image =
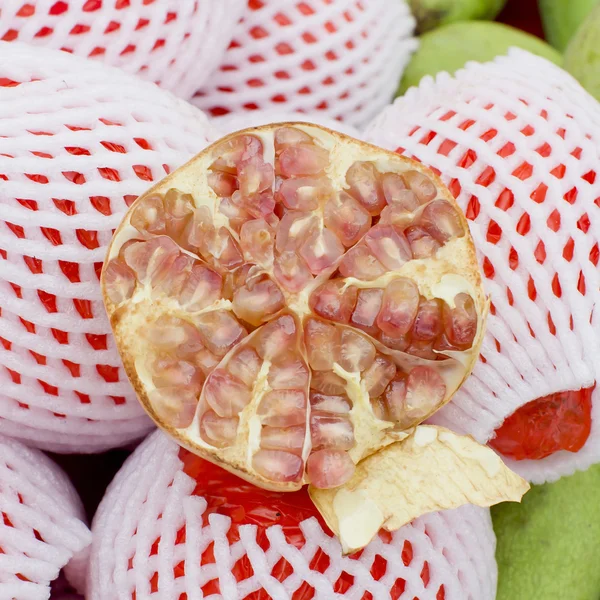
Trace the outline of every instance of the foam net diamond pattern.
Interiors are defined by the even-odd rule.
[[[342,557],[338,541],[325,533],[311,506],[312,516],[294,527],[275,525],[266,528],[246,523],[253,521],[245,510],[233,510],[230,516],[214,513],[202,496],[203,479],[200,473],[196,481],[185,472],[178,446],[160,432],[152,435],[131,457],[113,482],[95,518],[87,597],[91,600],[162,598],[196,600],[202,598],[298,600],[339,598],[413,600],[493,600],[496,589],[495,541],[488,510],[467,506],[456,510],[429,514],[396,532],[376,539],[359,555]]]
[[[74,555],[83,551],[91,543],[91,533],[82,521],[83,512],[75,491],[65,475],[57,466],[39,451],[27,448],[15,441],[0,437],[0,597],[13,600],[42,600],[48,598],[50,593],[50,582],[58,576],[60,569],[68,563]]]
[[[436,418],[455,429],[472,434],[485,443],[504,419],[522,405],[552,393],[591,387],[599,375],[600,336],[597,305],[599,293],[600,174],[599,170],[600,114],[597,103],[567,74],[545,60],[514,49],[508,56],[486,64],[471,63],[453,78],[444,72],[435,79],[428,77],[371,123],[365,136],[369,141],[414,157],[438,171],[467,215],[486,279],[485,284],[492,303],[481,358],[471,377]],[[592,431],[585,446],[577,454],[561,451],[541,460],[511,462],[511,467],[537,483],[584,469],[600,459],[600,391],[593,392]]]
[[[182,97],[189,98],[217,66],[230,40],[245,4],[244,0],[150,0],[3,0],[0,15],[0,41],[19,41],[46,48],[65,50],[79,56],[99,60],[156,83]]]
[[[139,194],[206,145],[208,122],[201,112],[155,87],[114,69],[57,51],[43,50],[15,42],[0,44],[0,207],[0,432],[25,440],[30,444],[56,451],[97,451],[141,437],[151,428],[123,371],[102,303],[99,276],[106,248],[125,211]]]
[[[417,44],[413,34],[415,23],[405,0],[302,0],[249,0],[248,7],[234,33],[232,41],[217,72],[197,92],[194,102],[214,116],[235,112],[259,110],[281,110],[317,113],[358,126],[364,125],[380,111],[392,98],[402,72]]]

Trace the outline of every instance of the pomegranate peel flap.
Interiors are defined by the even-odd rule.
[[[309,482],[314,489],[334,489],[352,480],[358,465],[368,457],[376,465],[382,448],[406,439],[414,428],[448,402],[471,371],[479,353],[488,308],[473,245],[464,215],[438,177],[419,163],[327,129],[307,123],[279,123],[248,129],[223,137],[137,199],[115,233],[102,272],[103,297],[125,369],[146,411],[163,430],[192,452],[265,489],[292,491]]]

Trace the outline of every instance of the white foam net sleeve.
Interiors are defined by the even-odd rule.
[[[96,452],[140,438],[152,428],[138,402],[121,365],[101,298],[99,279],[101,266],[114,229],[137,196],[204,147],[212,126],[199,110],[154,86],[113,68],[64,53],[13,42],[0,44],[0,432],[41,448],[62,452]]]
[[[83,511],[78,496],[65,474],[48,458],[39,451],[26,447],[18,442],[0,436],[0,598],[10,600],[43,600],[50,596],[50,582],[57,578],[60,571],[72,558],[85,550],[91,542],[91,533],[83,521]]]
[[[428,76],[387,109],[366,130],[367,141],[415,157],[439,172],[468,218],[492,304],[480,360],[469,379],[437,417],[437,421],[487,442],[504,419],[524,404],[549,394],[592,386],[600,373],[600,328],[590,323],[599,297],[598,244],[600,233],[600,106],[574,79],[548,61],[514,48],[509,55],[485,64],[470,63],[454,77],[442,72],[435,80]],[[512,468],[536,483],[566,475],[600,460],[600,390],[596,389],[593,396],[592,431],[584,448],[577,453],[561,451],[541,460],[509,461]]]
[[[260,110],[244,113],[234,113],[220,117],[216,117],[212,119],[212,123],[219,133],[220,137],[233,132],[252,127],[274,123],[295,122],[307,122],[316,124],[345,134],[355,138],[360,139],[361,135],[358,129],[347,123],[342,122],[317,113],[307,113],[265,110]]]
[[[364,125],[391,101],[403,71],[418,43],[413,35],[415,21],[405,0],[262,0],[249,2],[219,68],[197,92],[193,102],[214,116],[255,110],[296,111],[320,114],[358,126]]]
[[[87,58],[96,59],[156,83],[184,98],[188,99],[218,65],[227,47],[246,2],[239,0],[121,0],[3,0],[0,15],[0,40],[25,42],[31,45],[52,49],[60,49]]]
[[[129,459],[112,483],[95,516],[87,595],[87,600],[144,600],[148,599],[177,600],[183,596],[190,600],[203,598],[237,600],[248,597],[284,600],[349,598],[362,599],[368,591],[375,600],[440,600],[494,600],[496,591],[497,569],[494,556],[495,539],[488,510],[470,506],[424,516],[391,535],[386,543],[379,538],[368,546],[358,559],[342,556],[339,541],[328,536],[314,517],[299,524],[306,541],[302,549],[287,543],[280,526],[270,526],[266,532],[270,547],[265,551],[258,546],[255,525],[239,525],[239,541],[230,544],[227,535],[231,522],[226,515],[212,514],[204,522],[202,516],[208,505],[201,495],[194,495],[196,482],[183,472],[177,445],[158,431],[148,438]],[[238,582],[231,570],[238,561],[250,561],[254,574]],[[343,571],[354,576],[353,584],[342,595],[334,592],[334,584]],[[292,566],[291,574],[281,583],[271,572],[284,559]],[[320,550],[328,555],[328,564],[322,572],[313,568],[311,562]],[[377,579],[371,575],[372,565],[384,563],[384,574]],[[305,582],[311,586],[314,594],[293,595]],[[405,562],[403,552],[407,541],[412,548],[412,557]],[[429,578],[427,586],[421,576],[427,563]],[[214,550],[207,559],[207,550],[212,543]],[[404,580],[403,587],[397,583],[400,578]]]

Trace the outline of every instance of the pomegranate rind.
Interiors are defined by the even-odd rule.
[[[455,209],[465,234],[448,240],[437,252],[434,259],[410,260],[394,271],[389,271],[374,281],[380,288],[399,276],[413,278],[424,298],[440,298],[453,308],[456,294],[468,293],[473,300],[477,317],[477,329],[471,347],[467,350],[443,352],[448,360],[432,361],[392,350],[373,339],[377,350],[410,367],[434,364],[444,380],[446,391],[442,400],[418,418],[422,422],[449,400],[470,373],[478,357],[489,303],[484,294],[473,242],[469,233],[467,222],[451,194],[434,173],[417,162],[312,123],[286,122],[256,127],[229,134],[211,145],[138,198],[116,231],[105,261],[102,278],[104,300],[124,367],[142,404],[152,419],[178,443],[192,452],[265,489],[291,491],[299,489],[308,479],[274,482],[257,473],[252,466],[252,454],[257,450],[256,431],[252,431],[256,409],[254,400],[240,414],[240,421],[235,443],[225,449],[213,447],[201,438],[199,432],[200,409],[188,427],[174,428],[155,410],[148,395],[154,390],[151,378],[142,365],[148,347],[141,334],[149,325],[164,315],[182,316],[182,310],[173,299],[151,298],[147,289],[138,285],[131,299],[115,303],[107,292],[107,267],[127,242],[140,238],[140,233],[131,223],[132,213],[152,194],[165,194],[174,189],[193,198],[195,208],[208,209],[216,225],[225,228],[237,242],[240,236],[219,208],[220,200],[208,183],[209,168],[219,158],[222,145],[241,135],[254,136],[264,144],[263,160],[274,162],[273,143],[275,131],[282,127],[292,127],[311,136],[317,145],[328,150],[331,161],[325,171],[336,190],[346,189],[346,172],[355,161],[373,161],[378,169],[400,174],[415,170],[432,180],[437,192],[437,199],[442,199]],[[395,429],[393,423],[379,419],[374,414],[367,394],[361,389],[359,380],[349,377],[346,381],[348,394],[353,403],[352,421],[356,443],[349,453],[355,464],[381,448],[406,437],[406,431]],[[328,268],[298,293],[292,294],[283,289],[287,308],[301,320],[313,315],[309,303],[310,294],[334,272],[336,268]],[[231,301],[220,299],[212,308],[231,309]],[[352,285],[369,288],[375,283],[352,279]],[[301,456],[306,459],[310,450],[308,435]],[[223,359],[223,365],[230,359],[234,348]],[[189,252],[183,251],[193,258],[198,258]]]
[[[334,531],[340,540],[344,554],[350,554],[368,545],[381,528],[394,531],[421,515],[443,509],[452,509],[467,504],[488,507],[506,501],[519,502],[530,486],[526,481],[506,467],[499,455],[489,448],[478,443],[469,436],[461,436],[445,428],[428,425],[420,425],[403,441],[395,443],[360,462],[352,479],[338,488],[326,490],[309,487],[309,494],[330,528]]]

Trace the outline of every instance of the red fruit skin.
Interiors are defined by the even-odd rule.
[[[526,404],[510,415],[496,431],[496,436],[488,443],[505,457],[517,460],[537,460],[542,459],[562,450],[577,452],[584,446],[590,434],[591,428],[592,393],[595,386],[585,389],[557,393],[537,399]]]

